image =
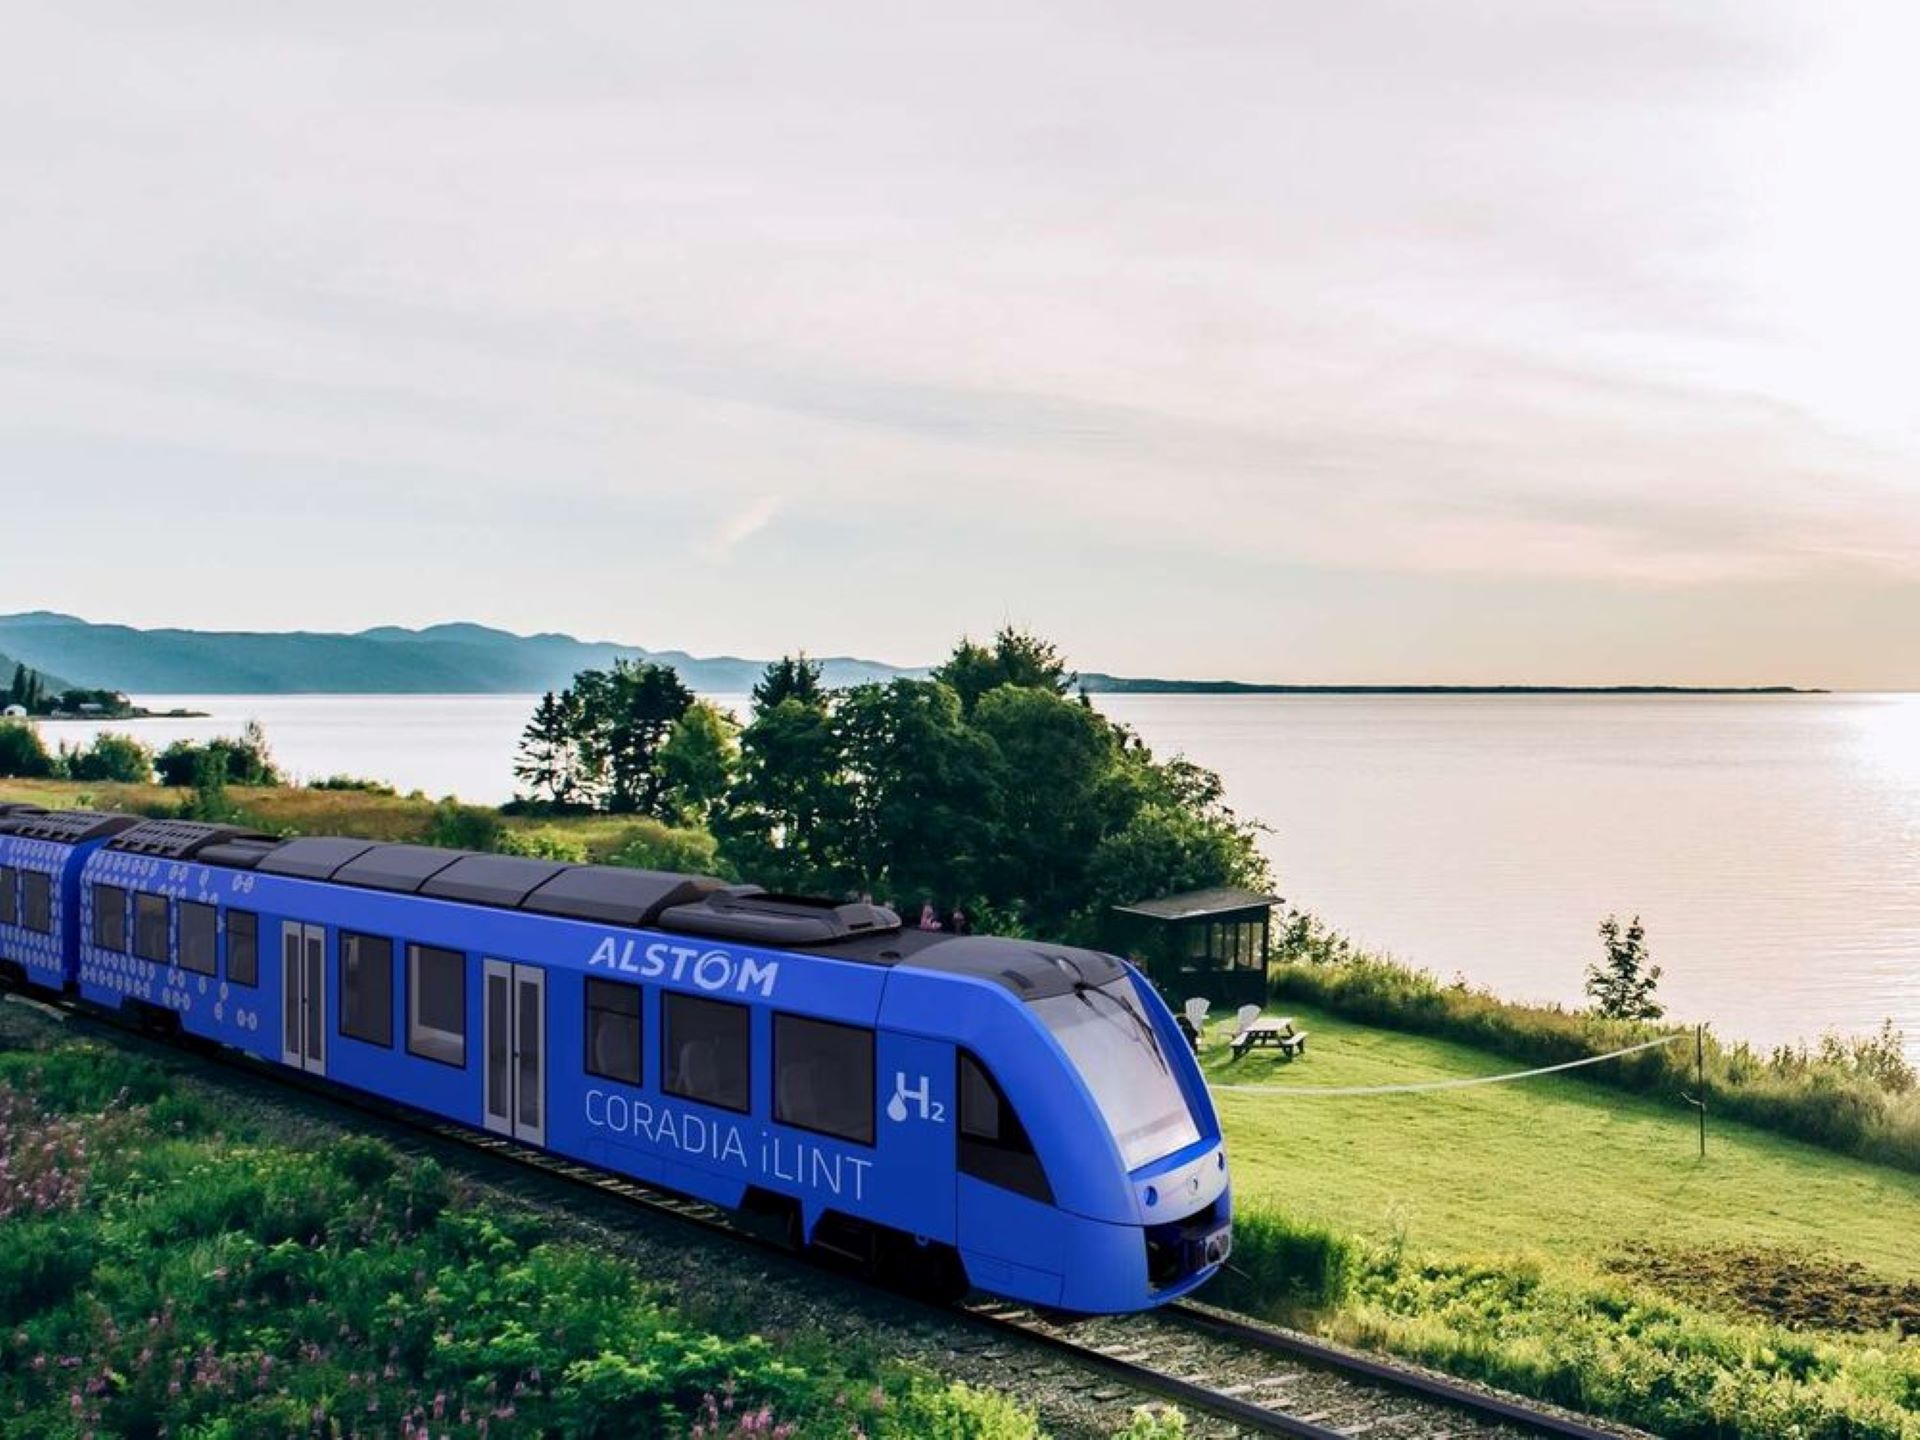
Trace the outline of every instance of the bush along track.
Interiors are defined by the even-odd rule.
[[[833,1436],[1031,1437],[1041,1433],[1033,1414],[1007,1400],[877,1356],[823,1329],[769,1339],[693,1317],[627,1265],[576,1239],[553,1239],[538,1216],[465,1198],[438,1165],[355,1136],[307,1152],[264,1139],[246,1120],[176,1084],[166,1068],[96,1043],[0,1052],[0,1430],[11,1437],[308,1435]]]

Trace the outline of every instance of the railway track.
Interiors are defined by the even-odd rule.
[[[1177,1403],[1213,1420],[1208,1435],[1284,1435],[1303,1440],[1514,1440],[1528,1435],[1568,1440],[1617,1440],[1640,1432],[1612,1428],[1185,1301],[1140,1315],[1089,1318],[1054,1314],[990,1299],[936,1308],[964,1322],[988,1356],[1011,1340],[1131,1391]],[[369,1096],[345,1091],[219,1047],[189,1046],[155,1037],[104,1012],[43,998],[14,995],[9,998],[104,1031],[161,1055],[207,1059],[229,1074],[265,1081],[331,1110],[373,1120],[397,1149],[442,1161],[454,1156],[497,1188],[536,1203],[570,1204],[587,1195],[793,1258],[792,1248],[750,1228],[725,1211]]]

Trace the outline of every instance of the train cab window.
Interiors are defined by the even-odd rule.
[[[667,992],[662,995],[662,1031],[663,1089],[670,1094],[741,1113],[750,1110],[751,1078],[750,1010],[744,1005]]]
[[[971,1055],[959,1055],[958,1076],[959,1101],[958,1162],[961,1172],[995,1185],[1050,1204],[1053,1194],[1027,1131],[991,1075]]]
[[[209,976],[217,974],[217,941],[218,913],[214,906],[182,900],[179,912],[180,947],[179,954],[180,965],[185,970]]]
[[[408,945],[408,1049],[413,1054],[457,1066],[466,1065],[466,957],[460,952],[420,945]]]
[[[777,1122],[872,1146],[875,1139],[874,1033],[866,1028],[777,1013],[774,1018],[775,1118]]]
[[[393,949],[392,940],[343,931],[340,935],[340,1034],[372,1044],[391,1047],[392,1042],[393,996],[392,973]]]
[[[122,888],[96,883],[92,888],[92,942],[98,948],[118,953],[127,952],[126,893]]]
[[[170,902],[166,896],[136,892],[134,899],[133,949],[138,958],[163,965],[169,958]]]
[[[50,876],[42,872],[24,871],[21,875],[21,893],[20,897],[21,923],[27,930],[47,935],[52,932],[52,889]]]
[[[17,871],[11,867],[0,866],[0,924],[14,925],[18,923],[18,900]]]
[[[590,1074],[636,1086],[641,1083],[641,987],[627,983],[590,978],[586,982],[585,1070]]]
[[[226,913],[227,947],[227,977],[232,983],[249,986],[258,985],[258,917],[252,912],[230,909]]]

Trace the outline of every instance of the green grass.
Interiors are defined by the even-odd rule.
[[[226,794],[244,822],[275,833],[351,836],[383,841],[432,842],[445,811],[440,803],[420,795],[386,795],[361,791],[284,787],[231,787]],[[528,838],[577,858],[603,862],[665,834],[684,835],[690,832],[667,832],[656,822],[616,815],[540,816],[504,816],[487,807],[460,807],[463,813],[486,817],[505,834]],[[0,800],[35,804],[51,809],[83,807],[147,815],[174,814],[192,795],[191,790],[159,786],[61,780],[0,779]]]
[[[57,1041],[48,1049],[0,1049],[0,1388],[0,1431],[10,1437],[331,1434],[562,1434],[572,1436],[843,1437],[1038,1440],[1034,1416],[1009,1401],[876,1356],[868,1344],[812,1327],[767,1337],[696,1312],[623,1259],[553,1235],[544,1217],[463,1196],[434,1162],[405,1157],[381,1141],[351,1135],[329,1145],[283,1144],[176,1083],[170,1069],[94,1043]]]
[[[1365,1027],[1308,1007],[1287,1007],[1311,1038],[1308,1054],[1290,1063],[1264,1050],[1233,1061],[1220,1025],[1201,1057],[1215,1087],[1232,1158],[1238,1211],[1235,1272],[1205,1297],[1669,1435],[1694,1440],[1791,1435],[1807,1440],[1920,1440],[1920,1178],[1732,1122],[1711,1124],[1707,1160],[1698,1159],[1695,1120],[1661,1101],[1562,1076],[1432,1094],[1315,1098],[1311,1090],[1496,1075],[1526,1064],[1446,1041]]]
[[[1300,1217],[1355,1231],[1376,1242],[1394,1239],[1451,1252],[1539,1251],[1561,1264],[1593,1264],[1625,1246],[1654,1237],[1676,1246],[1777,1245],[1831,1252],[1894,1278],[1920,1279],[1920,1176],[1858,1161],[1749,1127],[1709,1120],[1708,1158],[1698,1160],[1696,1121],[1685,1111],[1569,1077],[1548,1078],[1434,1094],[1352,1098],[1217,1092],[1240,1198],[1275,1202]],[[1311,1036],[1307,1055],[1290,1063],[1256,1050],[1237,1062],[1227,1058],[1226,1029],[1216,1026],[1201,1059],[1214,1084],[1332,1087],[1381,1085],[1494,1074],[1525,1067],[1461,1045],[1357,1025],[1297,1006],[1288,1010]]]

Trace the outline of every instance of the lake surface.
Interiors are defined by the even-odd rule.
[[[1455,972],[1514,997],[1578,1000],[1584,964],[1599,954],[1594,928],[1606,913],[1641,914],[1672,1013],[1763,1042],[1871,1029],[1891,1016],[1920,1060],[1920,696],[1684,697],[1417,697],[1128,695],[1096,697],[1103,710],[1136,729],[1159,754],[1181,753],[1222,773],[1235,808],[1273,827],[1265,840],[1283,894],[1362,942],[1451,977]],[[142,703],[210,710],[210,720],[119,723],[153,745],[235,731],[249,717],[263,722],[280,762],[304,779],[342,771],[488,803],[509,798],[512,757],[532,696],[163,696]],[[49,739],[84,740],[88,725],[46,726]]]

